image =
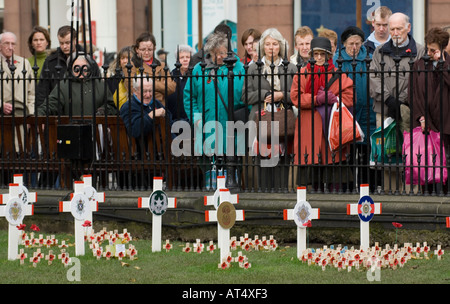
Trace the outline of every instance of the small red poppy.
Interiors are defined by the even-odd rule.
[[[26,226],[25,224],[21,224],[17,226],[16,226],[18,230],[25,230]]]
[[[84,227],[91,227],[91,222],[87,220],[81,225]]]
[[[31,228],[30,226],[31,230],[32,230],[37,232],[40,231],[39,227],[34,224],[32,224]]]
[[[392,222],[392,225],[396,228],[401,228],[403,225],[399,223],[395,222]]]

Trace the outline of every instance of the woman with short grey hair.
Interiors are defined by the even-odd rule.
[[[270,107],[283,105],[287,109],[292,107],[290,96],[291,85],[293,80],[293,75],[297,74],[297,69],[295,65],[290,63],[286,66],[282,65],[284,57],[289,62],[287,57],[288,49],[288,43],[281,33],[275,28],[269,28],[263,32],[257,47],[258,57],[258,62],[263,64],[253,64],[249,66],[247,80],[249,85],[243,88],[242,100],[253,107],[252,108],[248,119],[256,121],[260,114],[264,116],[266,104]],[[273,189],[286,188],[288,185],[288,174],[289,170],[287,166],[281,170],[278,166],[272,171],[268,172],[266,168],[261,168],[261,183],[259,186],[264,189]],[[279,164],[283,165],[287,160],[286,156],[290,153],[289,149],[292,145],[292,139],[288,139],[287,143],[284,137],[279,138],[280,158]],[[249,138],[250,143],[253,143],[253,147],[257,147],[258,143],[255,138]],[[257,180],[256,174],[254,179]]]
[[[223,64],[223,59],[226,58],[228,51],[228,39],[226,35],[222,33],[215,33],[210,36],[204,47],[205,52],[209,54],[212,62],[217,64],[219,66]]]
[[[183,91],[186,84],[188,73],[189,75],[189,67],[191,59],[194,54],[194,49],[188,45],[179,45],[175,52],[176,62],[181,66],[174,68],[171,72],[172,77],[176,85],[175,92],[167,97],[167,108],[172,114],[173,121],[183,120],[185,121],[187,120],[187,116],[184,109],[183,98]]]
[[[217,156],[223,155],[227,152],[227,130],[228,126],[227,121],[231,121],[233,117],[228,117],[230,107],[232,106],[234,111],[245,106],[241,99],[242,90],[244,83],[244,77],[238,77],[246,72],[243,65],[237,57],[235,62],[232,66],[225,64],[224,60],[228,55],[228,40],[226,35],[222,33],[215,33],[210,36],[205,46],[205,50],[210,54],[204,60],[206,67],[202,64],[196,64],[192,72],[192,77],[189,78],[184,89],[184,109],[188,119],[195,127],[195,141],[194,150],[197,155],[211,155],[210,159],[206,160],[208,165],[211,161],[214,165]],[[205,128],[205,132],[202,133],[203,128],[208,122],[217,124],[222,127],[214,128],[209,131]],[[231,71],[236,76],[231,80],[227,77]],[[233,84],[234,92],[229,92],[228,88]],[[209,168],[203,167],[204,173]],[[239,142],[235,147],[239,147]]]

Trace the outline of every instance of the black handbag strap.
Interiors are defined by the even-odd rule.
[[[325,86],[325,91],[328,91],[335,81],[340,77],[339,74],[335,73],[337,74],[334,74],[332,78],[330,78],[330,80],[328,82],[326,88]]]
[[[223,104],[226,110],[227,108],[228,110],[228,107],[225,102],[223,97],[218,87],[217,80],[218,82],[217,75],[214,76],[216,76],[213,81],[215,86],[216,92],[218,93],[219,97]]]

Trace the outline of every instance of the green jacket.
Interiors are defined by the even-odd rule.
[[[38,116],[53,115],[69,115],[70,110],[70,97],[72,97],[72,116],[79,116],[83,115],[90,116],[94,114],[94,109],[97,114],[103,114],[105,108],[107,115],[112,115],[117,114],[117,109],[115,106],[113,97],[109,89],[102,81],[97,79],[93,80],[78,79],[74,79],[70,81],[66,79],[61,81],[52,91],[48,98],[48,110],[46,101],[38,107]],[[71,84],[71,88],[69,88],[69,83]]]

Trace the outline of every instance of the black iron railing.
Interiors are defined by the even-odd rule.
[[[30,82],[37,88],[41,82],[58,80],[58,84],[52,93],[56,99],[46,98],[42,105],[34,104],[34,111],[17,111],[19,103],[13,102],[13,115],[0,114],[1,135],[0,184],[4,189],[11,182],[13,174],[23,174],[26,185],[38,189],[71,188],[73,181],[88,173],[93,174],[97,187],[111,190],[150,189],[153,176],[163,176],[168,189],[182,191],[210,190],[215,188],[215,177],[226,174],[229,189],[247,192],[294,192],[298,186],[310,186],[310,191],[321,193],[357,193],[361,184],[370,184],[372,192],[387,194],[402,194],[447,195],[447,176],[448,152],[444,150],[447,134],[441,133],[436,146],[429,147],[431,134],[425,131],[424,148],[414,155],[416,138],[413,131],[418,125],[414,104],[420,102],[424,105],[427,128],[431,117],[428,100],[437,93],[428,89],[433,87],[440,92],[449,91],[449,66],[442,60],[434,64],[428,56],[424,56],[425,68],[416,68],[414,59],[409,57],[409,70],[400,69],[398,57],[394,67],[386,67],[383,63],[378,71],[372,67],[372,59],[368,56],[359,64],[354,56],[349,69],[343,69],[344,61],[338,53],[334,69],[330,70],[325,62],[325,72],[314,72],[314,61],[310,62],[313,71],[289,63],[286,58],[277,64],[266,64],[262,58],[251,65],[242,65],[230,51],[223,66],[217,66],[205,56],[202,62],[182,75],[178,61],[173,72],[163,63],[153,62],[147,74],[143,66],[135,66],[131,52],[128,64],[110,74],[108,65],[99,67],[99,73],[95,73],[92,60],[68,70],[75,73],[45,73],[53,76],[37,78],[37,66],[33,67],[33,73],[27,73],[25,66],[0,67],[1,108],[8,102],[4,93],[7,86],[12,90],[12,99],[19,90],[27,97]],[[400,111],[392,120],[397,122],[388,139],[388,128],[381,128],[378,137],[371,140],[374,127],[370,78],[380,77],[382,95],[387,77],[394,77],[396,82],[408,77],[408,98],[402,102],[409,107],[409,133],[402,134]],[[337,90],[338,109],[350,95],[352,100],[347,105],[354,114],[358,112],[361,102],[358,92],[366,92],[363,116],[370,119],[358,121],[354,115],[351,141],[344,145],[342,134],[337,134],[338,148],[333,150],[328,149],[329,116],[317,116],[318,107],[313,87],[305,93],[308,79],[324,75],[326,85],[334,80],[333,89],[325,87],[325,113],[329,113],[334,104],[328,102],[328,91]],[[129,103],[119,110],[119,97],[110,84],[125,81],[128,101],[133,98],[133,89],[138,88],[143,96],[143,85],[149,78],[153,83],[153,97],[158,94],[157,82],[164,84],[163,94],[167,116],[153,120],[151,131],[144,135],[144,121],[140,126],[140,136],[134,139],[130,134],[132,120],[123,121],[121,111],[133,111]],[[279,104],[285,108],[283,122],[286,129],[292,124],[297,130],[294,136],[286,134],[272,140],[268,155],[264,145],[265,135],[254,121],[261,122],[266,115],[274,121],[276,113],[264,109],[264,98],[277,92],[274,81],[266,82],[278,76],[284,98]],[[74,126],[68,133],[78,132],[81,126],[90,126],[88,135],[71,144],[74,150],[90,150],[85,157],[69,156],[61,147],[73,139],[63,138],[65,125]],[[432,123],[439,130],[443,130],[447,118],[445,94],[439,92],[440,120]],[[419,78],[424,81],[426,100],[416,100],[414,86],[420,85]],[[235,123],[238,109],[250,120]],[[37,116],[33,114],[47,113],[53,101],[59,112]],[[357,136],[357,122],[366,138],[359,143]],[[318,123],[323,125],[323,134],[316,134],[314,128]],[[294,110],[296,120],[288,121],[288,110]],[[63,97],[66,84],[70,86],[69,95]],[[416,185],[423,174],[426,182],[422,185]],[[142,104],[141,117],[148,115]],[[311,94],[309,105],[303,94]],[[83,53],[77,52],[70,65]],[[389,117],[382,111],[381,122]],[[406,139],[411,143],[407,148],[402,144]],[[296,100],[292,100],[292,91],[297,91]],[[78,108],[86,109],[86,102],[91,108],[80,112]],[[398,99],[401,94],[398,90],[393,95]],[[177,109],[177,113],[169,113],[169,108]],[[337,125],[342,127],[343,121],[340,117]],[[179,114],[180,109],[184,109],[186,116]],[[112,101],[116,108],[109,109]],[[70,113],[63,112],[65,105]],[[233,123],[227,128],[226,121]],[[184,88],[177,87],[183,82]]]

